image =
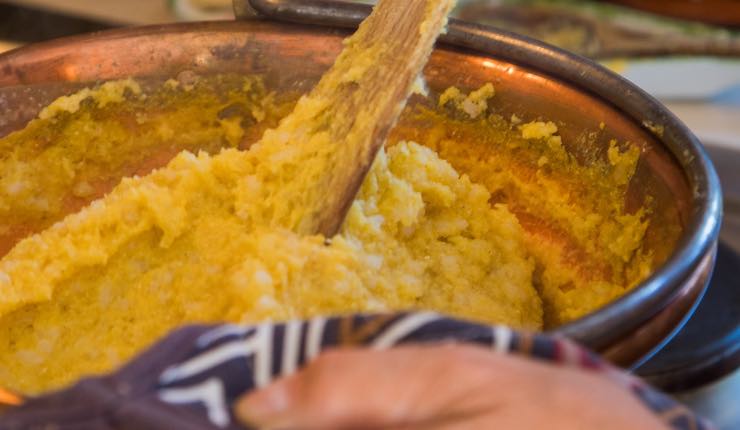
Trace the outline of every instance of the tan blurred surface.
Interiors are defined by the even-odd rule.
[[[0,40],[0,53],[1,53],[14,48],[18,46],[18,45],[12,42],[9,42]]]
[[[5,0],[6,2],[20,5],[45,9],[51,11],[103,21],[116,24],[150,24],[175,21],[175,17],[168,8],[166,0]]]

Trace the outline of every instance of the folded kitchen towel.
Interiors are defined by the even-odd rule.
[[[336,346],[366,346],[376,348],[388,348],[404,343],[466,342],[481,345],[502,353],[519,354],[565,366],[576,366],[588,371],[600,372],[626,386],[647,406],[675,429],[706,429],[710,426],[695,416],[685,407],[647,386],[639,380],[605,363],[595,355],[562,338],[516,331],[500,326],[486,326],[449,318],[431,312],[361,315],[253,325],[190,326],[176,331],[114,374],[83,380],[65,390],[35,398],[23,399],[23,403],[0,414],[0,430],[54,429],[59,430],[177,429],[186,430],[243,429],[234,419],[231,406],[238,397],[249,391],[266,385],[275,379],[293,372],[316,357],[324,349]]]

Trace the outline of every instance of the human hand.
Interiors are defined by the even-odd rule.
[[[458,345],[429,346],[419,345],[400,347],[383,351],[364,349],[337,349],[326,352],[298,373],[241,398],[235,407],[235,413],[243,423],[260,428],[281,429],[480,429],[484,428],[521,429],[663,429],[668,428],[629,391],[600,373],[550,364],[512,355],[498,354],[478,346]]]

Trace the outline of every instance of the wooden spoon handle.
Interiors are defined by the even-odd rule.
[[[415,80],[422,70],[430,54],[436,39],[446,24],[447,16],[454,5],[454,0],[381,0],[355,34],[345,41],[345,48],[333,65],[310,94],[300,101],[291,115],[293,120],[301,118],[302,127],[298,130],[295,123],[285,128],[293,132],[300,146],[318,136],[325,142],[318,152],[304,159],[306,176],[295,179],[303,182],[305,201],[293,207],[300,207],[303,215],[293,220],[298,225],[288,226],[301,233],[308,234],[321,233],[328,237],[336,234],[367,172],[409,97]]]

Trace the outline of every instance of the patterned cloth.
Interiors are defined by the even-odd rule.
[[[674,429],[709,429],[709,425],[692,414],[688,409],[636,379],[606,364],[595,355],[564,339],[513,331],[503,326],[486,326],[447,318],[431,313],[404,313],[372,316],[362,315],[333,318],[318,318],[281,324],[193,326],[178,330],[113,375],[86,379],[68,389],[38,398],[24,399],[24,404],[0,414],[0,430],[33,429],[77,430],[150,429],[210,430],[241,429],[231,412],[233,402],[246,392],[266,385],[278,377],[291,374],[314,358],[326,347],[362,345],[382,349],[405,343],[468,342],[491,348],[501,353],[519,354],[602,373],[625,386]]]

